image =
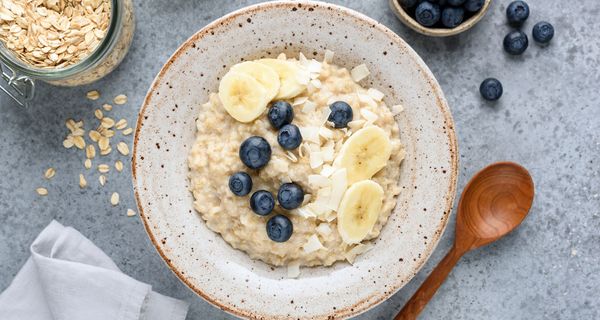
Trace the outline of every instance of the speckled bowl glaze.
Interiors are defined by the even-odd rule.
[[[446,225],[455,195],[458,156],[453,121],[442,91],[428,68],[415,52],[399,37],[381,24],[361,14],[339,6],[317,2],[286,2],[265,3],[241,9],[211,23],[185,42],[166,63],[151,86],[139,115],[133,157],[133,178],[140,216],[153,243],[172,271],[190,288],[205,299],[224,310],[241,317],[267,319],[329,319],[353,316],[373,307],[395,293],[415,275],[433,251]],[[397,206],[372,250],[359,257],[354,265],[338,263],[331,267],[303,268],[299,279],[288,279],[285,268],[274,268],[262,262],[251,260],[246,254],[231,247],[217,234],[208,229],[192,206],[192,196],[188,189],[188,153],[195,139],[195,120],[210,92],[217,91],[219,80],[230,66],[245,59],[275,56],[282,51],[291,56],[301,52],[321,60],[326,48],[335,51],[334,63],[351,68],[364,62],[373,73],[362,85],[376,87],[385,93],[387,105],[404,104],[405,110],[397,119],[407,156],[401,167],[401,191]]]

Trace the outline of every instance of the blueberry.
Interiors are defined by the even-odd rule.
[[[292,106],[288,102],[282,101],[275,101],[270,107],[268,113],[268,118],[271,124],[275,129],[279,129],[283,126],[291,123],[294,117]]]
[[[244,196],[250,193],[253,184],[251,177],[247,173],[243,172],[238,172],[234,174],[229,178],[229,188],[235,195],[240,196]]]
[[[304,192],[302,188],[298,185],[294,183],[285,183],[280,186],[277,197],[280,206],[288,210],[291,210],[299,207],[302,203],[304,199]]]
[[[292,223],[289,218],[283,215],[276,215],[269,219],[266,225],[266,229],[268,237],[272,240],[276,242],[284,242],[290,239],[293,232],[293,227]]]
[[[527,49],[528,45],[528,38],[526,34],[520,31],[512,31],[506,35],[503,41],[503,45],[506,52],[512,55],[519,55],[523,53]]]
[[[480,93],[485,100],[492,101],[498,100],[503,94],[503,89],[502,85],[500,81],[494,78],[488,78],[483,81],[480,86]]]
[[[440,8],[438,4],[433,4],[427,1],[420,3],[417,7],[415,11],[415,18],[418,23],[426,27],[430,27],[436,24],[439,20],[441,15]]]
[[[411,8],[415,6],[417,4],[418,0],[399,0],[399,3],[402,7],[407,8]]]
[[[265,216],[271,213],[275,205],[275,201],[273,195],[269,192],[265,190],[259,190],[252,194],[250,201],[250,205],[252,210],[258,215]]]
[[[341,101],[337,101],[330,105],[331,114],[329,115],[328,120],[334,123],[335,128],[342,128],[347,127],[347,125],[353,118],[353,111],[349,104],[345,102]]]
[[[471,12],[476,12],[480,10],[483,6],[484,4],[484,0],[466,0],[466,1],[463,6],[466,11]]]
[[[508,18],[509,23],[516,26],[520,26],[529,16],[530,12],[528,5],[525,1],[512,1],[508,6],[506,10],[507,20]]]
[[[452,28],[453,28],[461,24],[463,20],[464,16],[464,10],[463,8],[453,7],[447,7],[442,11],[442,15],[441,19],[442,23],[445,27]]]
[[[466,0],[449,0],[447,1],[449,5],[456,6],[460,6],[464,4]]]
[[[540,43],[545,44],[550,42],[554,35],[554,30],[553,26],[549,23],[544,21],[540,22],[538,22],[533,28],[533,36],[534,40]]]
[[[277,140],[281,147],[287,150],[291,150],[296,149],[300,145],[302,141],[302,137],[301,133],[299,129],[296,125],[292,124],[285,124],[280,130],[278,134]]]
[[[244,141],[241,146],[239,151],[239,155],[242,162],[248,167],[252,169],[259,169],[265,166],[269,162],[271,155],[271,148],[268,142],[264,138],[256,136],[252,136]]]

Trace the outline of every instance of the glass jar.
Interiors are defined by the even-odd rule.
[[[56,86],[77,86],[87,84],[98,80],[113,71],[122,61],[130,48],[135,28],[135,23],[132,0],[111,0],[111,19],[105,36],[92,53],[78,62],[68,67],[56,69],[35,67],[20,59],[13,51],[9,49],[0,41],[0,69],[2,77],[6,83],[0,83],[0,89],[10,96],[21,106],[26,106],[33,100],[35,89],[35,81],[40,80]]]

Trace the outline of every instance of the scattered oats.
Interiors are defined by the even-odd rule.
[[[571,252],[571,256],[573,256],[573,257],[577,255],[577,253],[578,253],[576,249],[572,249]]]
[[[88,133],[89,136],[92,141],[97,142],[101,139],[102,136],[98,131],[94,130],[90,130]]]
[[[110,142],[108,138],[103,136],[101,136],[98,141],[98,145],[101,151],[106,150],[110,148]]]
[[[81,137],[84,136],[85,132],[85,130],[81,128],[76,128],[74,129],[76,130],[72,131],[72,135],[75,136]]]
[[[107,111],[107,112],[112,110],[112,105],[108,104],[103,104],[103,106],[102,106],[105,111]]]
[[[87,187],[87,182],[83,174],[79,174],[79,185],[81,189],[82,187],[82,189]]]
[[[36,191],[40,196],[44,196],[48,195],[48,190],[45,188],[37,188]]]
[[[121,94],[115,97],[113,102],[118,105],[122,105],[126,103],[127,103],[127,96],[123,94]]]
[[[88,99],[93,100],[98,100],[100,97],[100,92],[96,90],[88,91],[86,95]]]
[[[106,177],[104,175],[100,175],[99,178],[99,182],[101,186],[104,186],[106,183]]]
[[[108,173],[110,171],[110,167],[106,164],[102,164],[98,165],[98,171],[101,173]]]
[[[123,142],[119,142],[117,145],[117,149],[121,154],[125,156],[129,155],[129,148],[127,144]]]
[[[91,159],[86,159],[84,163],[84,167],[87,169],[91,169],[92,165],[92,163]]]
[[[108,117],[103,117],[101,121],[101,126],[106,129],[110,129],[111,128],[115,125],[115,121],[112,119]]]
[[[128,123],[127,122],[125,119],[121,119],[115,124],[115,128],[118,130],[122,130],[126,128]]]
[[[49,168],[45,171],[44,176],[46,179],[50,179],[54,177],[56,172],[55,169],[50,167],[51,168]]]
[[[83,150],[84,149],[86,145],[85,141],[82,136],[74,136],[73,138],[73,142],[75,146],[76,147],[81,150]]]
[[[123,168],[123,163],[119,160],[118,159],[115,163],[115,167],[118,172],[122,172]]]
[[[119,203],[119,194],[116,192],[114,192],[111,196],[110,201],[113,206],[117,206]]]
[[[102,120],[104,116],[102,110],[98,109],[96,109],[94,113],[95,117],[100,120]]]
[[[122,134],[126,136],[131,134],[133,131],[133,129],[132,128],[128,128],[124,130],[123,129]]]
[[[72,139],[68,138],[67,139],[63,141],[63,147],[69,149],[73,147],[74,145],[74,143]]]
[[[106,129],[103,131],[103,135],[107,138],[111,138],[114,137],[115,133],[115,131],[110,129]]]
[[[136,212],[135,211],[131,209],[127,209],[127,216],[130,217],[135,216],[136,214]]]
[[[94,145],[91,144],[86,147],[86,156],[88,159],[92,159],[95,158],[96,154],[96,150],[94,146]]]
[[[103,150],[101,150],[100,154],[103,156],[105,156],[111,153],[112,152],[112,148],[108,147],[110,148]]]

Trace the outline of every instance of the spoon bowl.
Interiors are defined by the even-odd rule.
[[[466,186],[458,205],[458,212],[456,226],[456,246],[465,250],[469,250],[486,245],[506,235],[518,226],[525,218],[532,204],[534,195],[534,186],[532,178],[525,168],[517,164],[509,162],[500,162],[491,165],[477,173]]]

